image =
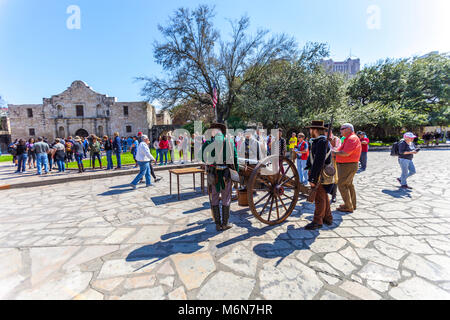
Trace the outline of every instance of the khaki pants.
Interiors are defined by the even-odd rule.
[[[330,207],[330,202],[327,194],[323,186],[324,185],[320,185],[317,190],[316,196],[315,199],[315,208],[313,222],[322,225],[324,220],[330,223],[331,223],[333,219]]]
[[[355,189],[353,183],[353,179],[358,169],[358,162],[353,163],[337,163],[339,181],[338,179],[338,188],[344,202],[345,209],[350,210],[356,210],[356,194]]]

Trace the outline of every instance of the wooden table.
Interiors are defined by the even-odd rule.
[[[180,186],[179,179],[180,175],[184,175],[191,174],[193,175],[193,180],[194,190],[195,192],[195,175],[196,173],[200,173],[201,177],[201,184],[202,194],[204,194],[204,183],[205,177],[204,179],[205,174],[205,170],[204,169],[196,168],[186,168],[182,169],[175,169],[169,170],[170,178],[170,194],[172,194],[172,174],[175,174],[177,177],[178,200],[180,200]]]

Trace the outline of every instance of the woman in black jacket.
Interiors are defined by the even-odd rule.
[[[17,146],[16,147],[16,154],[18,163],[18,167],[16,173],[20,173],[21,172],[25,173],[26,171],[26,164],[28,156],[28,149],[25,140],[21,139],[20,139]]]

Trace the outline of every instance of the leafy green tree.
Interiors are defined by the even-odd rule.
[[[321,112],[327,113],[327,118],[330,118],[332,113],[343,101],[344,94],[343,87],[343,79],[340,75],[326,72],[321,65],[320,61],[328,55],[328,49],[325,44],[315,43],[308,43],[302,50],[298,58],[272,62],[266,73],[266,77],[257,82],[245,86],[238,100],[238,109],[244,113],[247,120],[260,122],[265,128],[270,129],[280,127],[286,130],[294,128],[299,130],[306,125],[313,119],[317,119],[316,115]]]
[[[149,100],[158,99],[163,102],[165,108],[170,108],[188,101],[193,100],[202,105],[212,105],[213,88],[215,83],[218,92],[217,119],[220,123],[228,118],[236,103],[237,97],[246,84],[259,81],[264,75],[265,67],[275,60],[295,56],[296,46],[294,40],[283,34],[276,36],[268,37],[268,30],[258,30],[254,36],[249,35],[248,29],[250,25],[249,18],[244,16],[237,21],[231,21],[232,34],[231,39],[227,41],[221,40],[220,33],[214,28],[213,19],[215,15],[214,8],[206,5],[201,5],[196,9],[192,11],[186,8],[179,8],[170,19],[167,26],[157,26],[164,37],[164,41],[155,43],[154,56],[157,63],[161,65],[167,74],[167,78],[147,77],[137,78],[145,82],[142,93]]]

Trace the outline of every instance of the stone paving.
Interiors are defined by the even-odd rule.
[[[261,224],[245,209],[233,204],[231,221],[235,227],[227,232],[216,233],[210,214],[208,198],[199,191],[193,193],[191,177],[181,177],[183,195],[181,200],[169,195],[168,172],[159,172],[164,179],[148,189],[143,184],[134,192],[127,185],[134,177],[124,176],[23,189],[0,191],[0,299],[279,299],[450,299],[450,225],[449,150],[427,150],[416,156],[415,162],[418,174],[409,180],[412,191],[400,191],[395,179],[399,174],[399,164],[386,152],[369,152],[368,170],[355,178],[358,197],[358,208],[352,215],[333,211],[334,224],[319,231],[307,231],[302,228],[312,219],[313,206],[301,200],[293,214],[284,224],[272,227]]]

